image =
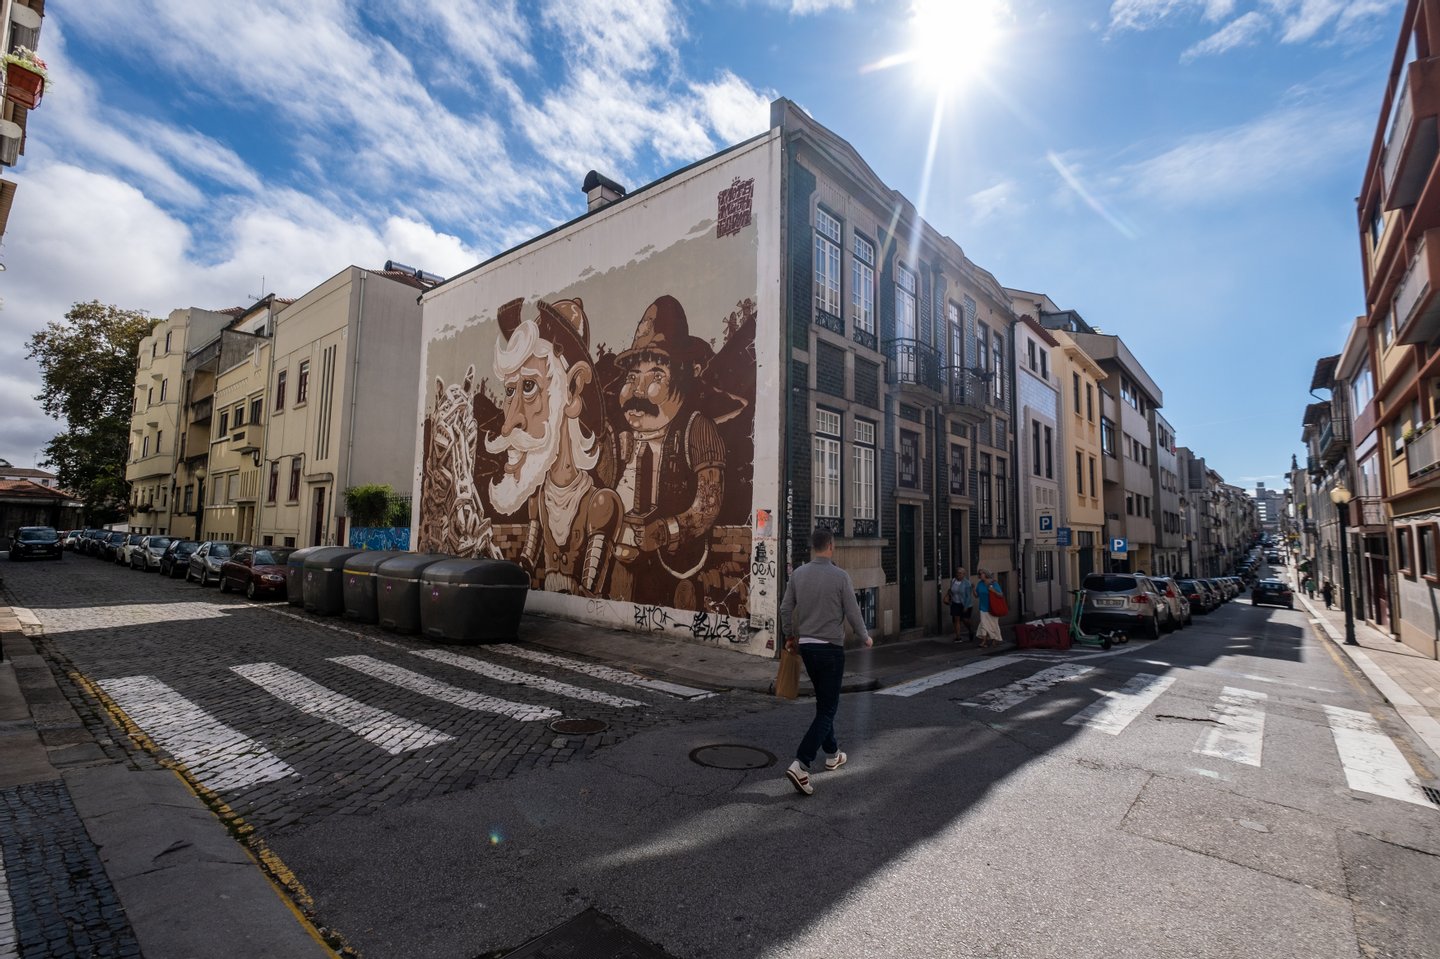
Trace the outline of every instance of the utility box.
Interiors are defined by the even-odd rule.
[[[422,591],[421,576],[424,570],[433,564],[455,558],[444,553],[402,553],[381,564],[375,575],[377,616],[379,626],[383,629],[405,634],[420,633],[420,608]]]
[[[495,560],[452,559],[431,564],[421,574],[421,626],[423,635],[444,642],[467,644],[516,641],[530,583],[530,576],[519,564]]]
[[[392,550],[366,550],[353,556],[343,562],[343,613],[345,618],[371,624],[378,621],[377,603],[377,574],[379,566],[388,560],[404,555],[404,551]]]
[[[307,547],[294,550],[288,558],[286,576],[287,600],[290,605],[303,606],[304,563],[307,557],[316,551],[320,547]]]
[[[324,547],[315,549],[304,560],[304,610],[324,616],[338,616],[344,612],[343,578],[345,563],[361,551],[343,547]]]

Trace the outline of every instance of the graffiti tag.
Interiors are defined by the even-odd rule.
[[[645,631],[654,632],[664,630],[670,623],[670,617],[664,608],[659,606],[637,606],[635,610],[634,621],[637,628]],[[697,615],[703,617],[703,613]]]
[[[748,642],[748,637],[736,637],[728,618],[703,612],[696,612],[690,627],[694,639],[702,641],[718,641],[722,639],[732,643],[741,643]]]

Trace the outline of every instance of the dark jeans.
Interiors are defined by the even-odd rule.
[[[798,649],[815,692],[816,713],[797,751],[796,758],[808,767],[815,760],[818,750],[823,748],[826,753],[832,755],[840,751],[834,735],[834,721],[838,708],[845,663],[844,647],[834,644],[800,644]]]

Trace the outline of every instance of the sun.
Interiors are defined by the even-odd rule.
[[[1005,6],[1003,0],[913,0],[910,27],[912,47],[907,58],[912,62],[922,82],[941,93],[953,92],[986,73],[1003,38]]]

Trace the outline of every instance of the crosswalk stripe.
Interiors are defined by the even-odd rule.
[[[353,655],[333,658],[329,660],[412,692],[468,710],[501,714],[520,721],[534,721],[552,719],[562,715],[558,710],[536,705],[512,702],[455,686],[410,670],[363,655]]]
[[[452,736],[379,708],[362,703],[317,683],[303,675],[276,663],[261,662],[234,666],[230,669],[271,695],[302,712],[346,729],[393,755],[454,740]]]
[[[1399,749],[1369,713],[1325,705],[1324,710],[1350,789],[1433,808],[1424,795],[1413,770]]]
[[[133,676],[99,681],[98,685],[144,733],[178,760],[203,784],[214,790],[239,789],[284,778],[294,774],[295,770],[256,741],[226,725],[153,676]]]
[[[1046,669],[1005,686],[989,690],[962,705],[987,709],[996,712],[1002,712],[1049,689],[1059,683],[1069,679],[1092,671],[1093,667],[1070,664],[1063,664]]]
[[[472,672],[502,682],[532,687],[553,694],[586,701],[594,702],[619,708],[644,707],[642,702],[576,686],[539,676],[510,669],[444,649],[412,650],[415,655]]]
[[[570,670],[618,684],[650,690],[688,699],[709,698],[715,694],[711,691],[643,677],[627,671],[602,664],[585,662],[538,651],[526,649],[512,644],[497,644],[487,647],[490,651]]]
[[[1228,686],[1222,688],[1220,699],[1211,709],[1211,718],[1220,725],[1206,733],[1195,751],[1213,757],[1257,767],[1261,766],[1264,735],[1265,713],[1261,707],[1268,698],[1267,694]]]
[[[1024,660],[1015,656],[997,656],[988,659],[943,671],[879,690],[876,695],[903,697],[907,698],[932,689]]]
[[[1065,725],[1084,726],[1112,735],[1118,735],[1176,680],[1172,677],[1162,677],[1149,674],[1136,674],[1118,690],[1104,692],[1101,698],[1083,709],[1065,721]]]

